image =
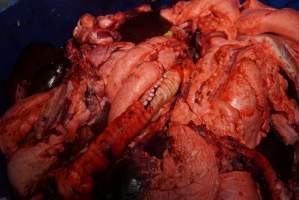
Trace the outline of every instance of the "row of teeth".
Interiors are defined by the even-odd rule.
[[[146,106],[151,102],[154,97],[157,90],[161,84],[164,78],[166,78],[166,74],[164,73],[162,77],[162,78],[159,79],[155,84],[149,91],[148,93],[148,97],[146,99],[143,103],[144,106]]]

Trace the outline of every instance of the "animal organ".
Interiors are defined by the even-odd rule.
[[[120,198],[116,193],[126,194],[136,187],[135,196],[139,199],[268,199],[290,199],[298,195],[296,189],[298,182],[296,173],[287,183],[281,180],[269,162],[256,148],[267,135],[271,127],[276,129],[282,141],[287,145],[297,145],[299,117],[298,101],[299,87],[298,69],[299,57],[297,32],[299,20],[297,11],[289,9],[274,9],[254,0],[249,0],[242,4],[235,0],[193,0],[179,2],[171,8],[162,9],[159,14],[148,6],[142,6],[131,11],[96,17],[87,13],[81,17],[66,47],[66,53],[70,66],[62,82],[56,88],[19,100],[0,120],[0,150],[6,155],[9,180],[17,195],[23,198],[47,199],[52,197],[47,192],[55,193],[64,199],[73,199]],[[142,34],[135,40],[126,41],[127,25],[137,21],[139,15],[144,18],[156,14],[163,28],[170,27],[168,31],[146,34],[150,38],[142,38]],[[134,169],[134,176],[128,177],[130,187],[118,186],[121,192],[97,194],[98,186],[114,182],[113,176],[123,163]],[[294,169],[297,165],[297,151],[295,150]]]

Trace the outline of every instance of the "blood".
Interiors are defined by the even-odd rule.
[[[292,175],[292,167],[294,154],[292,146],[289,146],[285,145],[279,137],[277,132],[276,131],[272,126],[271,129],[269,133],[266,138],[264,138],[262,142],[258,145],[256,149],[262,153],[269,161],[276,172],[280,177],[283,181],[287,181]]]
[[[162,35],[164,34],[170,29],[171,25],[168,21],[160,16],[159,11],[151,11],[153,12],[142,13],[135,16],[128,20],[121,26],[119,31],[121,35],[123,41],[125,41],[137,43],[144,41],[149,38],[156,36]]]

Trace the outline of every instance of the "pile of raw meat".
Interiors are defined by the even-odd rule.
[[[27,199],[106,199],[187,200],[240,199],[245,200],[268,199],[299,199],[299,150],[298,146],[299,116],[298,100],[299,94],[299,13],[291,9],[274,9],[254,0],[248,0],[241,5],[238,0],[193,0],[179,2],[172,7],[156,11],[145,5],[130,11],[97,17],[87,14],[81,17],[66,47],[66,55],[71,65],[61,83],[48,91],[17,99],[16,103],[0,120],[0,147],[7,160],[8,178],[17,197]],[[293,148],[293,163],[289,178],[283,180],[264,155],[255,148],[269,135],[270,129],[275,129],[281,141]],[[149,18],[152,23],[143,23],[139,18]]]

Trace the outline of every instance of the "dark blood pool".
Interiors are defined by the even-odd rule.
[[[272,127],[269,133],[266,138],[264,138],[262,142],[258,145],[256,149],[262,153],[269,161],[274,169],[283,181],[287,181],[292,175],[292,167],[294,154],[292,146],[286,146],[279,137],[278,134],[274,128]]]
[[[120,33],[123,41],[138,43],[152,37],[162,35],[168,31],[170,29],[171,25],[168,21],[160,16],[159,11],[151,11],[153,12],[143,13],[139,14],[126,21],[120,28]]]
[[[22,51],[18,58],[13,70],[10,81],[9,90],[9,96],[12,104],[14,102],[16,97],[17,89],[21,87],[24,92],[24,97],[32,95],[36,93],[43,92],[55,87],[61,83],[65,75],[68,65],[68,60],[64,56],[64,48],[58,48],[48,44],[30,44]]]

